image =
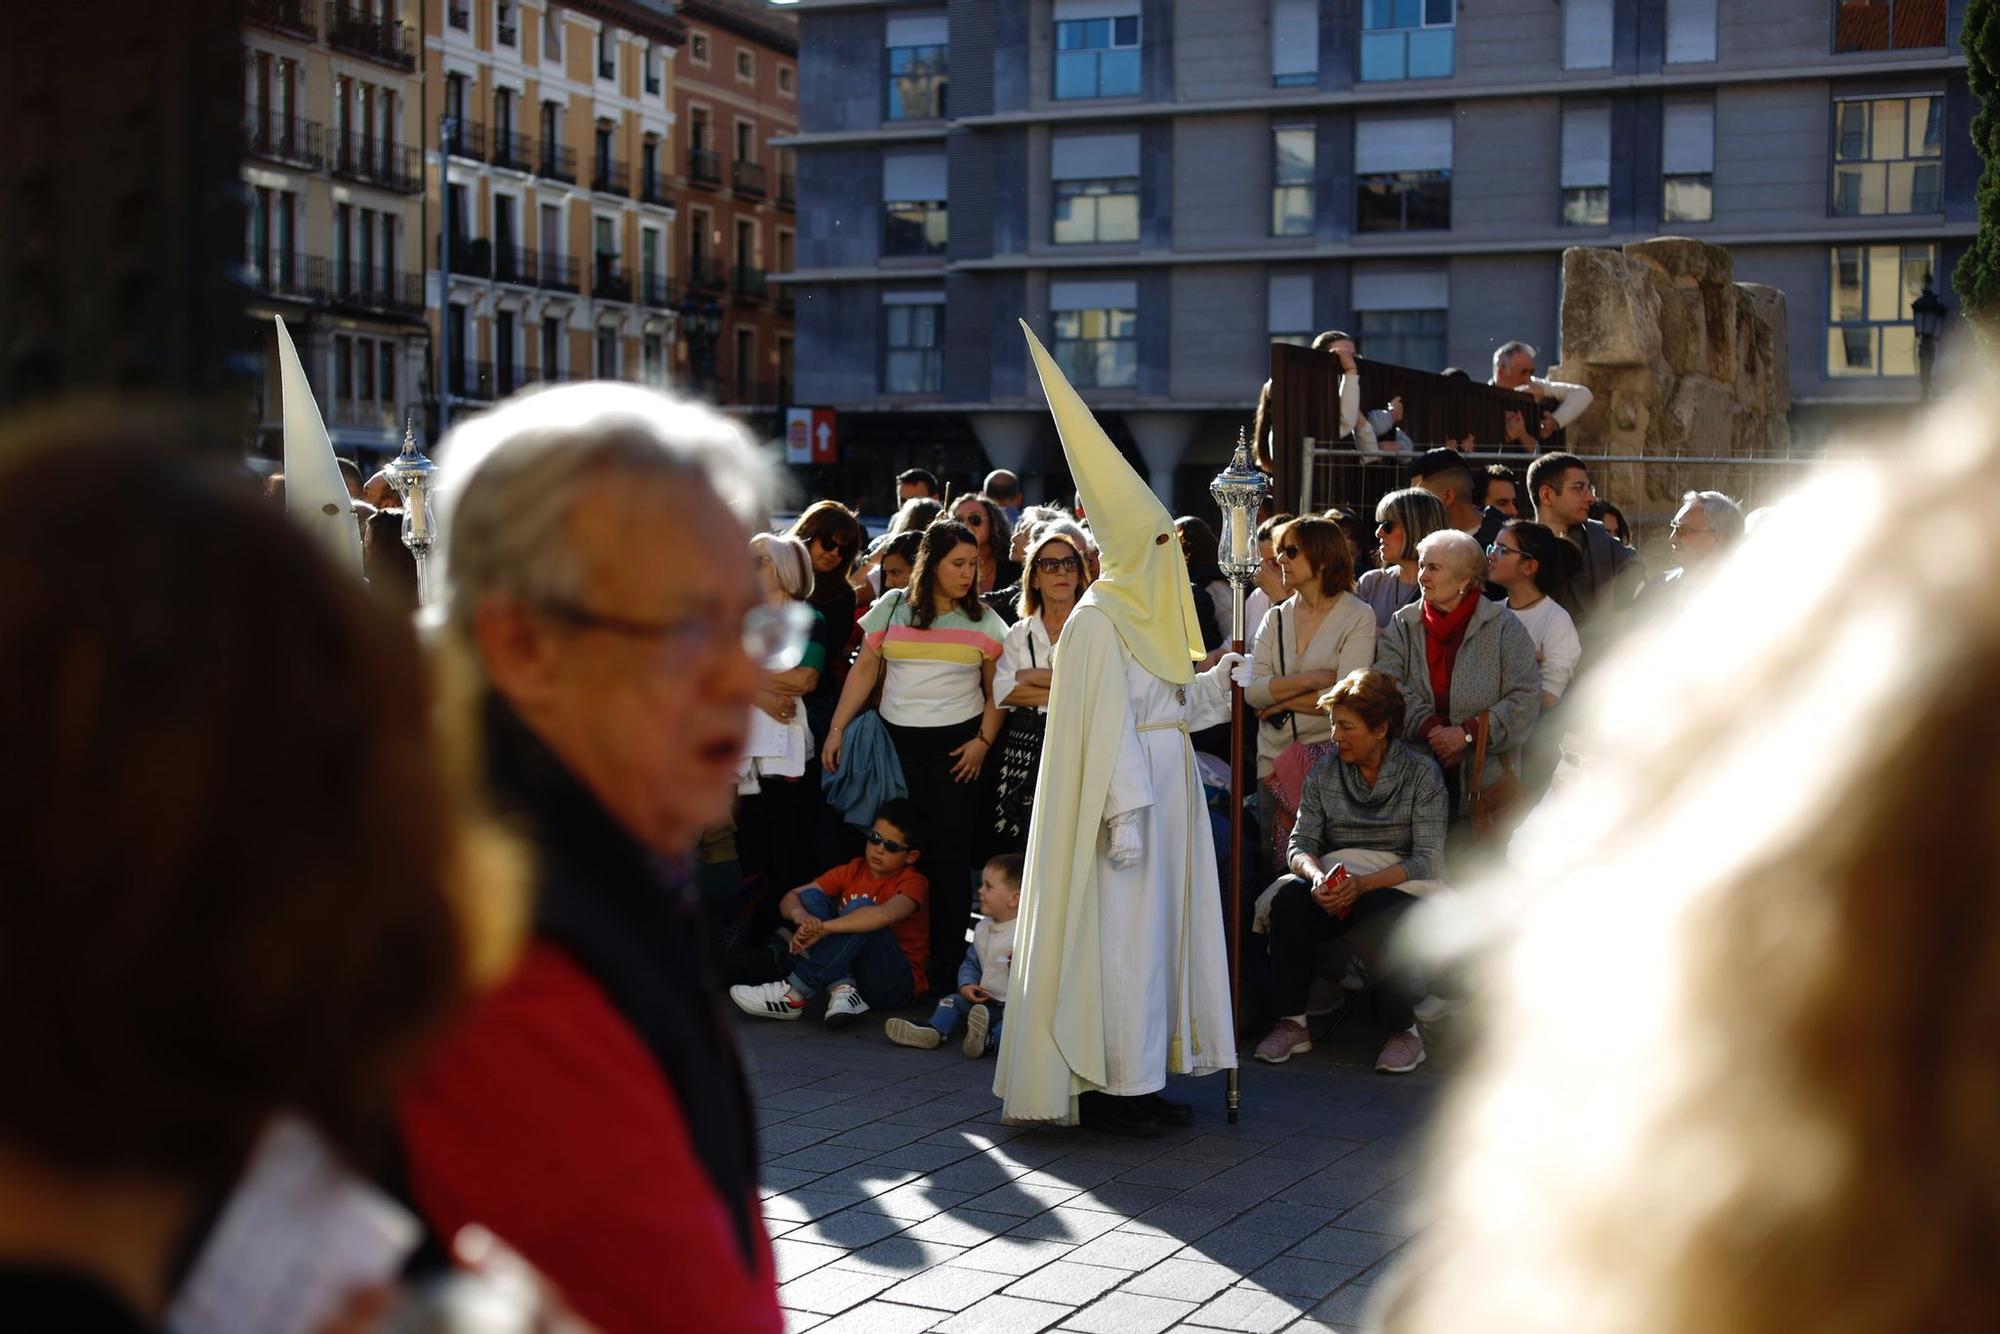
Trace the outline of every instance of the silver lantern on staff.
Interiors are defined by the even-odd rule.
[[[1251,464],[1248,435],[1241,429],[1230,465],[1212,481],[1210,490],[1221,516],[1220,567],[1233,591],[1229,650],[1245,652],[1247,594],[1262,563],[1256,533],[1260,512],[1271,487],[1270,478]],[[1244,765],[1246,708],[1242,687],[1231,685],[1231,732],[1228,943],[1232,1013],[1240,1020],[1243,880]],[[1227,1071],[1227,1117],[1232,1124],[1239,1119],[1239,1068]]]
[[[401,498],[403,515],[401,538],[415,560],[420,604],[426,605],[432,600],[429,561],[435,529],[435,520],[432,508],[432,489],[435,483],[436,465],[416,447],[413,416],[408,420],[402,450],[383,470],[386,479]]]

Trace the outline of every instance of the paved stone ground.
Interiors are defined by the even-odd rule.
[[[1355,1021],[1309,1056],[1244,1070],[1240,1124],[1225,1123],[1222,1076],[1173,1080],[1167,1094],[1195,1103],[1196,1124],[1143,1141],[1071,1129],[1024,1130],[1000,1124],[990,1060],[968,1061],[953,1042],[929,1053],[889,1045],[874,1014],[846,1033],[827,1032],[814,1015],[796,1023],[741,1021],[764,1145],[763,1192],[790,1330],[831,1334],[911,1332],[1150,1334],[1171,1329],[1258,1331],[1359,1330],[1374,1285],[1406,1240],[1416,1133],[1437,1092],[1439,1059],[1404,1077],[1379,1076],[1367,1068],[1379,1036]]]

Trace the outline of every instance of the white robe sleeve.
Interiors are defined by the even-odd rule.
[[[1120,722],[1121,738],[1118,759],[1111,776],[1103,817],[1106,824],[1150,806],[1155,802],[1150,779],[1150,765],[1142,748],[1128,699]]]
[[[1226,664],[1220,664],[1206,672],[1198,673],[1189,689],[1187,725],[1191,731],[1200,731],[1229,721],[1231,714],[1230,670]],[[1254,723],[1254,714],[1245,721]]]

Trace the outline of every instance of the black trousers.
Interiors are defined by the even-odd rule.
[[[970,922],[976,837],[981,820],[990,818],[990,792],[980,780],[962,784],[952,777],[953,759],[950,752],[979,733],[981,715],[962,722],[939,727],[907,727],[884,722],[900,761],[910,798],[927,825],[919,868],[929,883],[929,975],[933,991],[951,991],[966,948],[966,932]]]
[[[1305,1012],[1319,943],[1345,937],[1376,983],[1375,1002],[1377,1019],[1386,1027],[1400,1031],[1414,1022],[1413,1007],[1423,994],[1423,980],[1413,969],[1393,958],[1386,946],[1403,916],[1418,900],[1398,889],[1383,889],[1359,896],[1346,920],[1325,912],[1311,897],[1310,883],[1294,875],[1277,892],[1270,911],[1269,955],[1271,967],[1273,1008],[1279,1017]]]

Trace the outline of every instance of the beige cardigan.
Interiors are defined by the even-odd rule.
[[[1269,683],[1273,678],[1329,668],[1337,677],[1374,666],[1377,630],[1373,609],[1351,593],[1342,593],[1301,653],[1291,629],[1298,598],[1289,598],[1265,617],[1254,646],[1254,681],[1244,694],[1252,709],[1262,709],[1276,702]],[[1323,713],[1294,714],[1279,727],[1256,722],[1259,779],[1269,776],[1279,754],[1295,740],[1304,743],[1330,741],[1330,723]],[[1278,634],[1285,634],[1281,668]]]

